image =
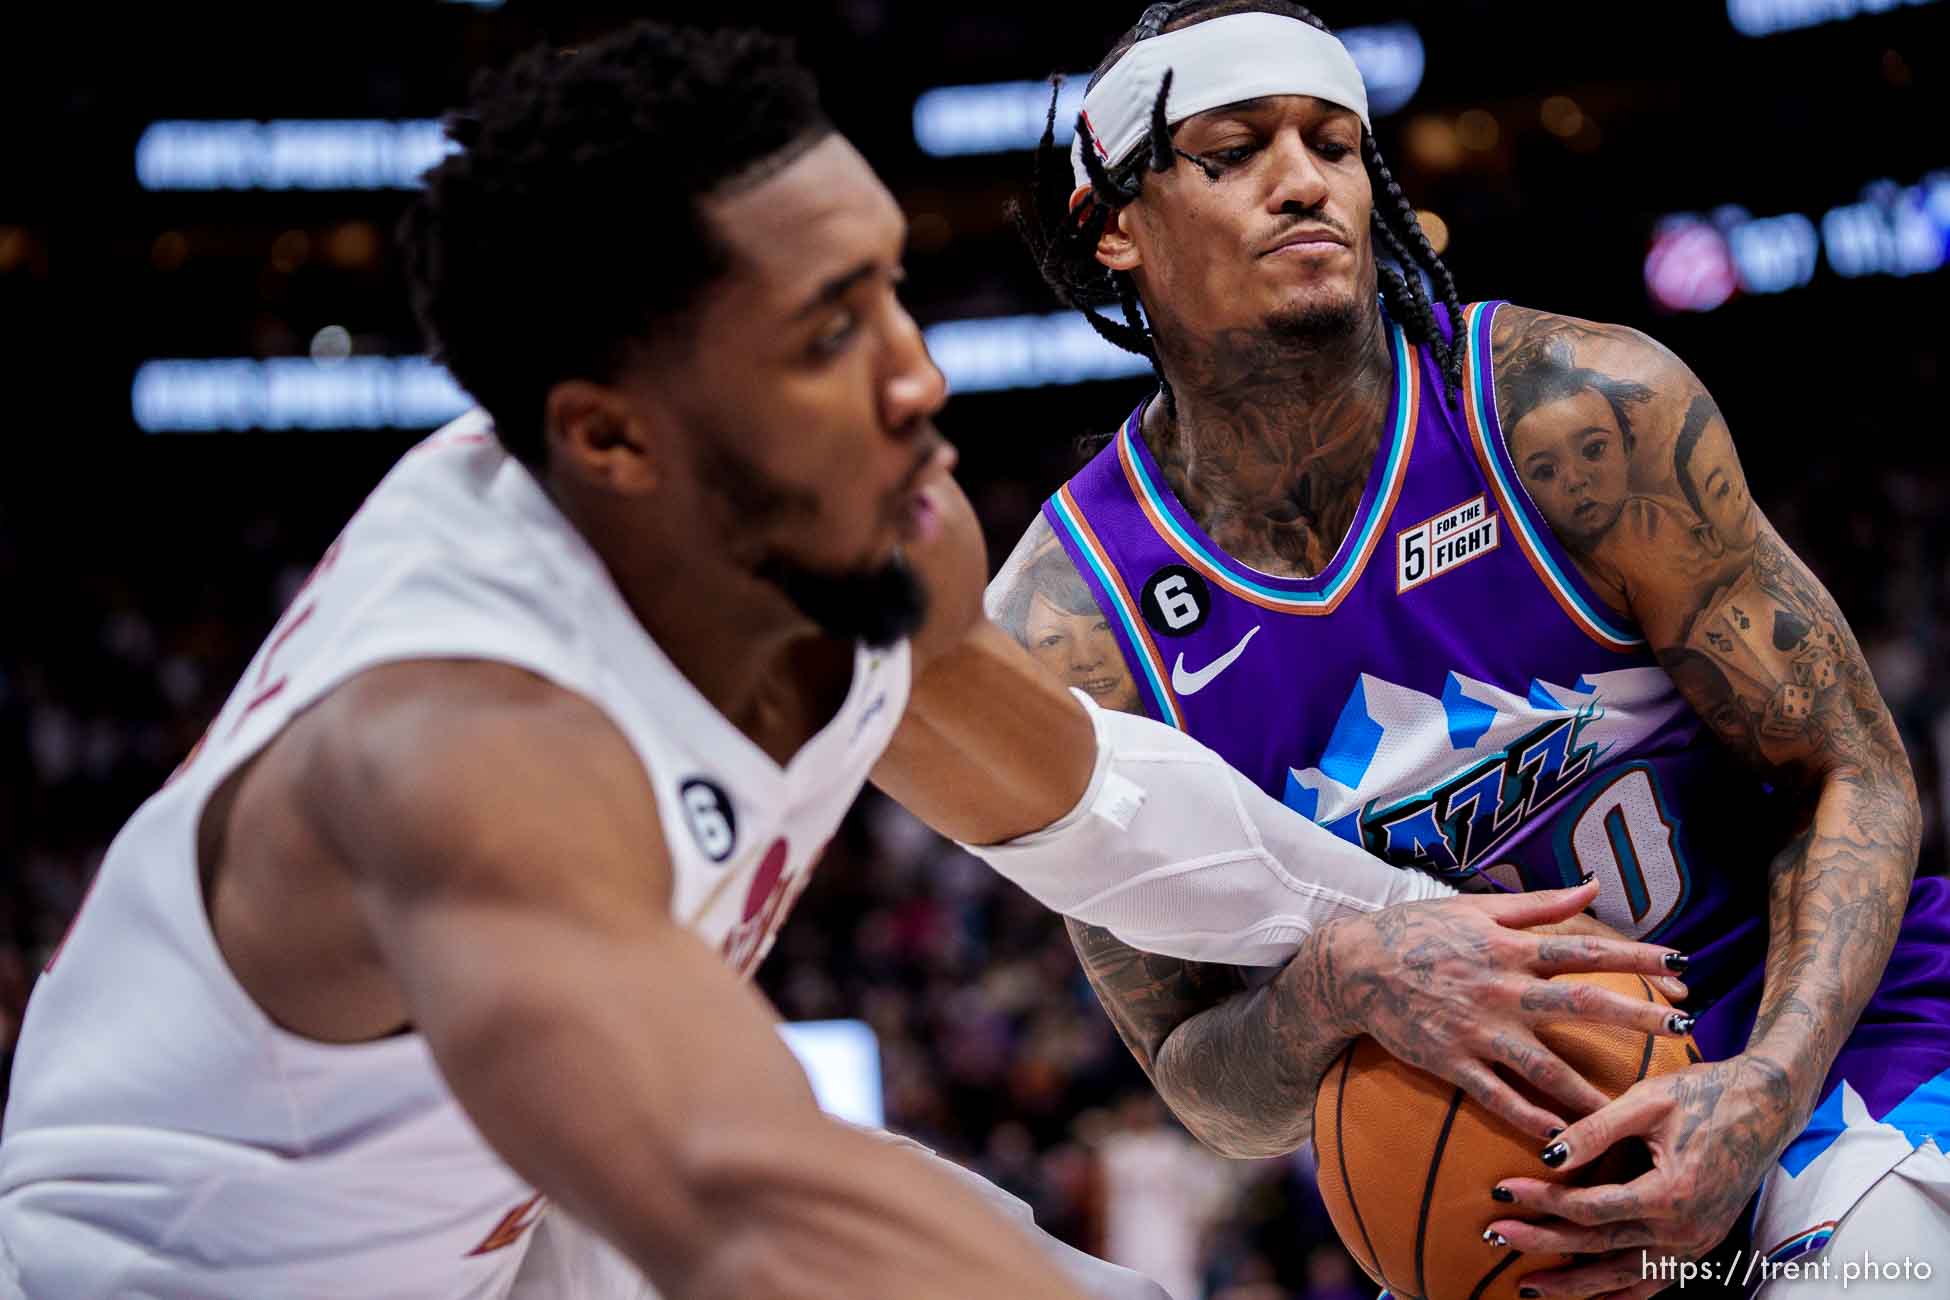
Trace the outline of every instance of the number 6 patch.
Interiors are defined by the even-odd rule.
[[[711,782],[700,778],[692,778],[681,783],[680,796],[687,824],[700,849],[714,862],[723,862],[733,853],[736,834],[735,815],[729,799],[721,789]]]
[[[1204,578],[1190,567],[1174,564],[1158,569],[1141,585],[1139,599],[1142,616],[1149,627],[1160,635],[1175,637],[1188,635],[1198,630],[1208,618],[1212,604],[1210,590]]]

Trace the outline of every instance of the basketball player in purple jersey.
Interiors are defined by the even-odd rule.
[[[1841,1242],[1835,1253],[1890,1258],[1950,1242],[1950,1167],[1928,1135],[1950,1129],[1950,908],[1943,879],[1914,882],[1920,816],[1906,754],[1840,609],[1752,503],[1722,415],[1686,364],[1638,332],[1493,302],[1463,306],[1373,143],[1359,71],[1317,18],[1287,2],[1153,4],[1092,77],[1068,168],[1046,135],[1024,234],[1054,291],[1114,343],[1152,359],[1161,385],[1085,468],[1052,497],[991,589],[990,608],[1028,642],[1028,612],[1078,613],[1059,587],[1081,579],[1121,650],[1121,672],[1089,667],[1091,696],[1132,706],[1211,745],[1268,793],[1379,858],[1475,890],[1523,891],[1597,877],[1599,920],[1688,952],[1702,1062],[1593,1108],[1542,1147],[1542,1165],[1575,1170],[1628,1136],[1646,1139],[1656,1167],[1638,1181],[1577,1191],[1517,1177],[1482,1193],[1511,1207],[1486,1236],[1485,1252],[1572,1251],[1598,1259],[1524,1279],[1526,1295],[1648,1295],[1669,1284],[1646,1260],[1702,1257],[1738,1227],[1774,1259]],[[1232,1155],[1276,1154],[1305,1140],[1320,1073],[1355,1033],[1373,1032],[1412,1062],[1443,1074],[1471,1007],[1455,1004],[1407,1031],[1394,990],[1349,980],[1305,946],[1276,981],[1248,992],[1236,968],[1160,957],[1072,919],[1073,939],[1102,1001],[1161,1092],[1196,1135]],[[1502,1060],[1526,1071],[1542,1049],[1506,1036]]]

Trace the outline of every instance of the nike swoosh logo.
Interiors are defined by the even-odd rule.
[[[1205,688],[1237,660],[1261,626],[1255,625],[1226,653],[1203,668],[1193,672],[1186,672],[1182,651],[1177,657],[1172,670],[1171,679],[1174,690],[1181,696],[1193,695]]]

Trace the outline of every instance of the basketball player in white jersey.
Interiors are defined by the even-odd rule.
[[[1379,864],[1292,814],[1181,735],[1068,697],[979,612],[987,564],[932,422],[944,386],[893,293],[904,229],[893,199],[820,114],[810,80],[772,40],[639,25],[568,55],[539,50],[485,83],[407,226],[417,304],[443,358],[485,407],[413,449],[360,508],[267,639],[195,753],[124,828],[29,1004],[0,1151],[0,1270],[34,1298],[583,1297],[1147,1297],[1158,1289],[1013,1226],[939,1163],[822,1117],[766,1006],[744,984],[868,773],[944,829],[975,843],[1042,898],[1134,941],[1273,960],[1330,932],[1353,985],[1400,984],[1406,998],[1476,998],[1485,1037],[1457,1042],[1459,1073],[1495,1056],[1490,1034],[1529,1036],[1556,970],[1665,970],[1666,949],[1591,937],[1539,939],[1513,927],[1575,915],[1592,891],[1473,901]],[[1472,956],[1394,950],[1367,916],[1386,907],[1411,919],[1394,927]],[[1595,1017],[1665,1033],[1648,1003],[1591,1001]]]

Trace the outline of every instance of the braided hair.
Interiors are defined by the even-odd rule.
[[[1184,153],[1173,146],[1165,110],[1172,77],[1168,70],[1154,102],[1149,139],[1132,159],[1112,169],[1089,147],[1080,151],[1093,191],[1074,214],[1070,207],[1073,179],[1067,156],[1055,143],[1056,90],[1061,83],[1055,80],[1043,135],[1035,154],[1028,203],[1012,202],[1009,212],[1047,284],[1063,304],[1081,311],[1096,332],[1117,347],[1149,359],[1171,412],[1176,405],[1131,275],[1104,267],[1095,257],[1098,241],[1116,212],[1139,196],[1144,172],[1169,170]],[[1448,310],[1452,325],[1460,325],[1461,305],[1452,275],[1434,250],[1369,131],[1362,130],[1362,156],[1375,196],[1371,219],[1374,236],[1387,258],[1377,257],[1377,275],[1383,300],[1408,337],[1434,355],[1451,391],[1460,390],[1464,350],[1459,335],[1452,341],[1443,338],[1422,273],[1404,273],[1404,267],[1427,273]],[[1139,20],[1112,48],[1090,78],[1093,87],[1134,44],[1164,32],[1239,13],[1262,12],[1298,19],[1326,33],[1329,28],[1305,7],[1283,0],[1179,0],[1147,6]],[[1124,321],[1115,321],[1093,309],[1116,304]]]

